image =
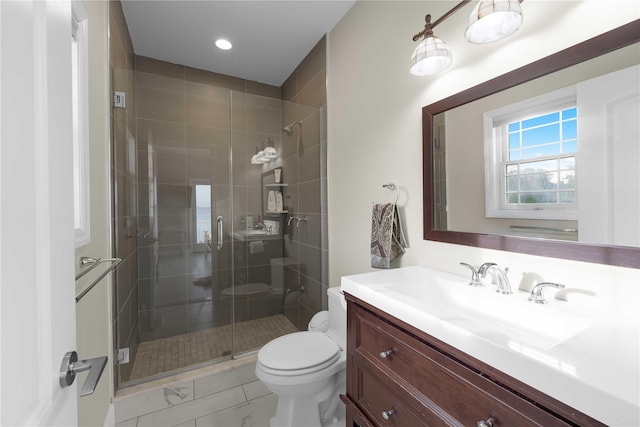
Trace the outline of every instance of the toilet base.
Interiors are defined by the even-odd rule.
[[[346,371],[342,368],[328,379],[317,381],[300,386],[279,386],[272,384],[264,384],[278,396],[276,415],[270,419],[269,427],[344,427],[345,423],[346,413],[344,405],[338,397],[346,391]],[[345,364],[340,362],[339,366]]]

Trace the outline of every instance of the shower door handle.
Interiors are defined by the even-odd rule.
[[[223,248],[223,216],[218,216],[217,219],[217,249],[220,250]]]

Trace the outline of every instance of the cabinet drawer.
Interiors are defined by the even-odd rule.
[[[356,364],[372,367],[386,373],[415,399],[432,402],[439,411],[465,425],[475,425],[478,420],[493,418],[495,426],[564,426],[569,425],[554,416],[448,356],[421,340],[386,322],[365,310],[355,306],[354,313],[357,317],[355,360]],[[387,352],[383,358],[381,352]]]
[[[376,425],[405,427],[408,426],[416,427],[437,426],[432,422],[435,420],[427,420],[423,413],[417,413],[408,406],[406,397],[403,392],[398,393],[397,390],[392,390],[385,385],[384,376],[378,376],[375,372],[365,369],[361,369],[358,373],[359,390],[358,403],[366,414]]]

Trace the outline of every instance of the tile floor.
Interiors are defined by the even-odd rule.
[[[276,337],[299,330],[283,315],[276,315],[254,320],[252,320],[181,335],[140,343],[130,377],[131,381],[191,366],[231,355],[233,346],[233,353],[239,354],[257,349]],[[236,342],[231,342],[234,334]]]
[[[117,427],[169,426],[216,427],[267,427],[269,419],[276,413],[277,398],[255,377],[256,354],[207,367],[118,391],[114,400]]]

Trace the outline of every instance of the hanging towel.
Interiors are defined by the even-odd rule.
[[[275,191],[269,191],[268,193],[267,206],[267,210],[270,211],[276,211],[276,196]]]
[[[403,253],[408,246],[401,224],[396,205],[395,203],[388,203],[384,204],[374,204],[372,212],[371,233],[371,266],[375,268],[390,268],[390,262],[394,260]]]
[[[253,241],[249,243],[249,251],[251,255],[256,254],[263,253],[264,249],[264,245],[263,241]]]

